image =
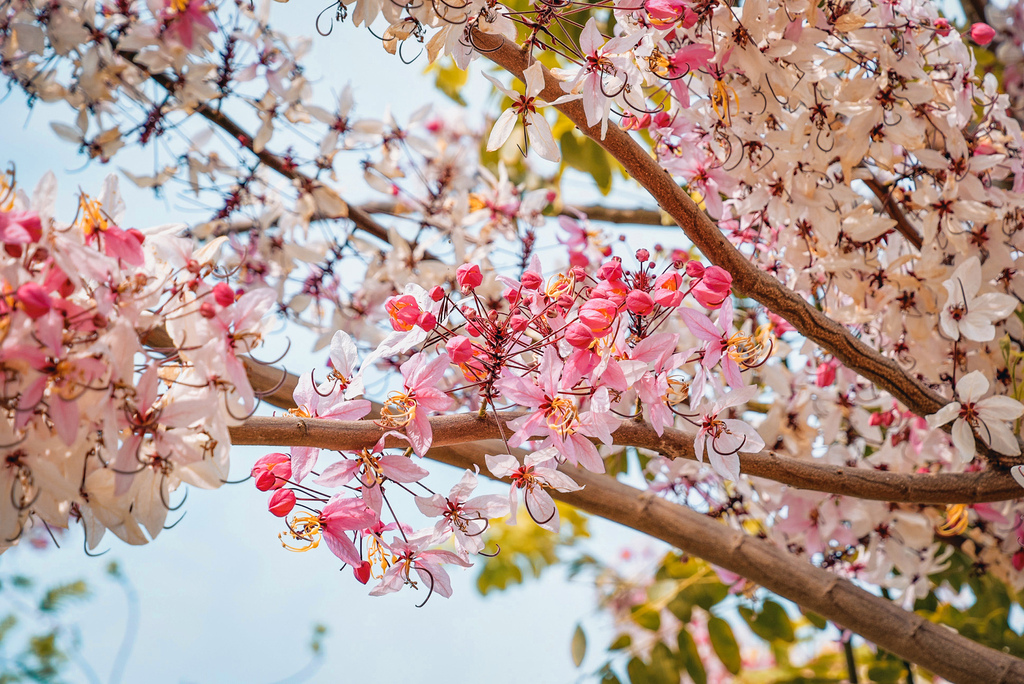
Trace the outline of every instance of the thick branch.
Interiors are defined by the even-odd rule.
[[[601,145],[620,162],[628,173],[641,184],[682,229],[691,242],[712,262],[730,272],[738,289],[788,321],[802,334],[814,341],[845,364],[890,393],[911,410],[922,416],[937,412],[948,400],[908,375],[894,360],[885,357],[850,333],[846,328],[809,304],[802,296],[789,289],[769,274],[761,271],[740,253],[663,168],[625,132],[613,125],[609,126],[606,137],[602,140],[600,126],[588,126],[582,104],[578,100],[557,106],[585,135]],[[530,65],[530,55],[502,37],[478,32],[474,32],[474,43],[485,56],[522,81],[524,69]],[[564,94],[557,79],[545,69],[546,87],[538,97],[550,102]]]
[[[905,474],[824,464],[781,456],[769,450],[753,454],[739,453],[741,471],[746,475],[770,479],[795,488],[872,500],[927,504],[974,503],[1016,499],[1024,496],[1024,492],[1009,475],[992,470],[973,473]],[[340,421],[286,417],[258,417],[231,429],[232,444],[287,446],[309,446],[339,450],[356,450],[374,445],[386,431],[371,420]],[[668,428],[660,438],[649,424],[627,419],[613,434],[615,444],[654,450],[668,457],[695,460],[694,433]],[[514,431],[506,425],[501,429],[493,416],[480,417],[474,412],[430,418],[434,446],[445,446],[498,438]],[[503,424],[520,416],[523,412],[503,412],[500,417]],[[390,439],[387,446],[408,446],[403,440]],[[499,441],[499,451],[505,450]]]
[[[571,493],[550,492],[554,497],[583,510],[647,534],[748,579],[863,636],[880,647],[952,681],[983,684],[1024,683],[1024,662],[969,640],[947,627],[933,624],[830,573],[795,558],[772,543],[743,534],[680,505],[674,504],[605,476],[563,465],[560,469],[585,488]],[[245,427],[233,429],[233,440],[259,431],[267,438],[276,420],[289,435],[306,437],[328,431],[338,437],[344,433],[345,422],[286,419],[252,419]],[[433,447],[427,455],[440,462],[489,474],[483,455],[491,452],[474,443]],[[437,421],[435,439],[443,441],[448,435],[446,422]],[[375,440],[381,429],[356,423],[357,428],[370,430],[364,436]],[[337,442],[317,444],[329,448],[350,448]],[[270,439],[261,443],[285,446],[289,441]],[[488,445],[502,450],[500,441]]]

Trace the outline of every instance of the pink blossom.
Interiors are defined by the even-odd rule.
[[[256,487],[261,491],[266,491],[283,487],[292,475],[291,461],[288,455],[281,453],[272,453],[258,459],[252,469],[251,474],[256,480]]]
[[[554,447],[527,454],[522,463],[509,454],[487,455],[486,462],[489,470],[495,477],[511,479],[512,485],[509,494],[509,518],[508,523],[514,525],[517,519],[518,497],[517,490],[524,490],[524,502],[528,513],[538,525],[556,533],[560,526],[558,511],[553,499],[543,488],[548,487],[561,492],[577,491],[582,488],[570,478],[555,469],[557,451]]]
[[[972,40],[979,45],[983,46],[987,45],[993,40],[996,35],[996,31],[989,25],[985,23],[976,23],[972,25],[969,33]]]
[[[483,278],[478,264],[464,264],[459,266],[456,272],[456,279],[459,286],[464,292],[470,291],[482,284]]]
[[[702,306],[708,309],[716,309],[721,306],[731,293],[732,277],[726,270],[716,266],[711,266],[705,270],[701,279],[692,289],[692,294]]]

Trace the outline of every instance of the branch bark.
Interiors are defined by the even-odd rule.
[[[737,288],[789,322],[802,334],[816,342],[845,364],[890,393],[912,411],[922,416],[937,412],[948,400],[912,377],[892,359],[885,357],[850,333],[846,328],[809,304],[801,295],[789,289],[769,274],[761,271],[730,243],[708,216],[704,214],[663,168],[624,131],[613,125],[609,126],[606,137],[602,140],[600,126],[588,126],[582,104],[578,100],[557,106],[583,133],[599,144],[617,159],[634,179],[642,185],[679,226],[694,245],[712,262],[730,272]],[[475,44],[483,55],[522,81],[523,72],[531,63],[531,57],[516,44],[502,37],[476,31],[473,36]],[[549,102],[564,94],[557,79],[545,68],[545,87],[538,97]]]
[[[817,567],[797,559],[768,541],[751,537],[686,508],[624,484],[610,477],[563,465],[559,469],[585,488],[573,493],[550,492],[552,496],[578,508],[656,538],[746,578],[870,640],[882,648],[950,680],[970,684],[997,684],[1024,683],[1024,661],[968,640],[951,629],[930,622]],[[331,435],[335,439],[323,439],[314,445],[334,449],[348,449],[351,442],[342,438],[349,426],[342,422],[286,418],[259,418],[231,431],[233,440],[259,435],[262,444],[285,446],[299,439],[308,446],[313,439]],[[503,451],[502,442],[442,444],[454,430],[452,416],[433,420],[439,445],[429,451],[429,458],[461,468],[478,468],[490,477],[483,455]],[[353,429],[362,431],[363,446],[373,443],[383,431],[368,421],[356,421]],[[487,425],[487,421],[467,413],[471,420]]]
[[[924,504],[982,503],[1022,498],[1024,491],[1008,474],[992,470],[972,473],[906,474],[825,464],[786,457],[767,450],[752,454],[739,453],[741,471],[748,476],[766,478],[795,488],[871,500]],[[251,417],[243,425],[231,428],[232,444],[244,445],[305,446],[345,451],[371,447],[387,432],[371,420],[341,421],[288,417]],[[434,446],[447,446],[500,438],[513,432],[505,423],[525,414],[521,411],[501,413],[501,427],[493,416],[479,417],[475,412],[433,417],[430,421]],[[667,457],[695,460],[694,433],[668,428],[660,438],[649,424],[626,419],[613,434],[614,444],[654,450]],[[391,447],[405,447],[408,443],[391,437],[385,444]],[[498,452],[505,452],[505,446],[499,440]]]

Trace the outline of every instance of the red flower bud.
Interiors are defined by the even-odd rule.
[[[650,257],[650,252],[646,249],[641,248],[636,251],[635,255],[637,260],[642,264],[648,261]]]
[[[533,271],[526,271],[522,274],[521,281],[523,289],[532,291],[537,289],[543,285],[543,279],[540,275]]]
[[[35,320],[47,314],[52,307],[52,300],[40,285],[34,282],[28,282],[21,285],[18,289],[15,296],[21,307],[29,317]]]
[[[996,31],[990,25],[983,23],[974,23],[970,30],[970,36],[973,41],[979,45],[983,46],[987,45],[992,41],[996,34]]]
[[[465,363],[473,357],[474,353],[473,345],[469,339],[461,335],[451,338],[445,345],[446,350],[452,361],[457,364]]]
[[[479,266],[475,264],[464,264],[456,270],[456,279],[459,286],[463,291],[473,290],[481,284],[483,279]]]
[[[207,319],[211,319],[217,316],[217,309],[211,302],[207,301],[201,304],[199,310],[200,315]]]
[[[416,325],[425,331],[429,332],[429,331],[433,330],[437,323],[436,317],[430,312],[421,312],[417,319]]]
[[[235,294],[231,287],[226,283],[221,282],[216,285],[212,288],[215,301],[222,307],[230,306],[235,300]]]
[[[272,453],[262,457],[256,461],[251,473],[256,480],[256,487],[261,491],[267,491],[271,489],[278,489],[284,486],[287,479],[291,478],[292,473],[290,456],[283,453]]]
[[[616,258],[601,265],[597,273],[599,279],[604,280],[621,280],[623,273],[620,260]]]
[[[686,262],[685,267],[686,274],[692,278],[699,278],[703,277],[705,269],[701,263],[695,260],[690,260]]]
[[[444,297],[444,291],[442,287],[438,286],[434,286],[429,292],[429,296],[432,301],[437,302],[441,301]]]
[[[271,513],[278,517],[285,517],[291,512],[295,505],[296,501],[296,497],[294,493],[291,489],[279,489],[272,494],[269,501],[268,508]]]
[[[647,315],[653,310],[655,303],[652,297],[647,293],[640,290],[633,290],[627,295],[626,302],[626,307],[630,312],[640,315]]]
[[[595,336],[594,332],[581,322],[577,321],[569,325],[566,330],[565,339],[570,345],[576,348],[583,349],[587,348],[593,343]]]

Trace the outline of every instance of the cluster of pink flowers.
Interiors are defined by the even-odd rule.
[[[276,297],[270,290],[237,291],[222,282],[212,283],[219,243],[196,249],[191,241],[173,236],[179,226],[161,226],[143,231],[127,227],[115,177],[109,178],[97,198],[82,194],[74,221],[63,224],[54,214],[58,191],[53,175],[46,175],[29,198],[14,185],[13,175],[0,182],[0,396],[4,412],[0,425],[0,549],[15,543],[32,525],[65,528],[74,520],[84,523],[87,545],[94,549],[107,529],[130,544],[142,544],[159,535],[171,507],[171,494],[182,482],[209,489],[219,487],[228,474],[229,427],[253,412],[256,400],[238,355],[256,348],[267,325],[263,318]]]

